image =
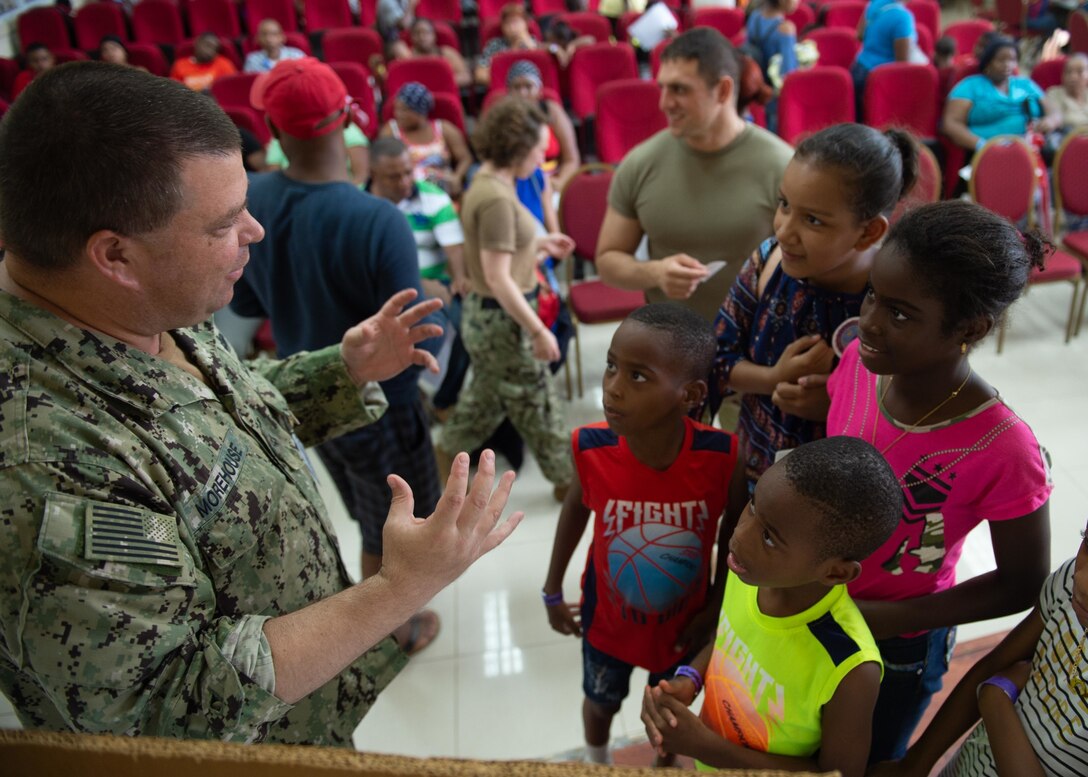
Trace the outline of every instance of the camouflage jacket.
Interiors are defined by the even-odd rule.
[[[351,585],[298,436],[309,446],[379,418],[386,404],[376,383],[359,390],[349,380],[337,346],[245,368],[224,345],[211,323],[172,332],[173,340],[206,377],[207,385],[174,365],[101,334],[91,333],[0,291],[0,655],[0,685],[26,727],[122,734],[351,745],[351,732],[406,659],[388,638],[322,687],[292,707],[273,696],[275,678],[263,625],[268,618],[304,607]]]

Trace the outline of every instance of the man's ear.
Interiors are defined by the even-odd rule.
[[[734,92],[736,91],[736,83],[733,78],[726,76],[722,76],[719,81],[716,89],[719,102],[726,103],[732,102],[735,106],[736,99]]]
[[[85,253],[91,264],[100,274],[119,286],[134,291],[141,291],[141,284],[138,265],[135,261],[139,255],[139,249],[132,239],[111,230],[100,230],[89,237],[85,246]]]
[[[684,402],[689,411],[701,405],[706,399],[708,392],[708,386],[705,379],[700,379],[691,381],[683,386]]]
[[[860,575],[862,565],[858,562],[841,558],[832,558],[825,561],[821,566],[820,582],[829,587],[836,585],[850,583]]]

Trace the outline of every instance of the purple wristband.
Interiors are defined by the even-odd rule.
[[[551,607],[563,604],[564,600],[562,591],[550,595],[542,590],[541,594],[545,606]]]
[[[685,677],[691,680],[695,686],[695,695],[697,696],[703,687],[704,683],[701,673],[693,667],[688,665],[681,665],[675,670],[674,677]]]
[[[1002,690],[1008,697],[1010,701],[1015,703],[1021,690],[1011,681],[1004,676],[994,675],[982,682],[979,687],[980,691],[982,685],[992,685]]]

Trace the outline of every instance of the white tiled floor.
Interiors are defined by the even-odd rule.
[[[526,512],[525,522],[506,544],[479,562],[432,603],[444,622],[438,639],[407,666],[356,732],[356,746],[365,750],[424,756],[457,756],[493,759],[545,757],[581,746],[580,646],[577,641],[550,631],[539,598],[559,509],[531,457],[520,474],[511,505]],[[1065,284],[1035,289],[1016,306],[1004,353],[999,357],[991,340],[971,358],[975,369],[1001,390],[1009,402],[1030,424],[1053,456],[1052,565],[1073,555],[1088,513],[1088,425],[1084,420],[1088,402],[1088,331],[1067,346],[1060,335],[1069,301],[1069,287]],[[586,396],[570,404],[566,421],[572,426],[599,419],[600,383],[604,354],[614,326],[582,327]],[[359,535],[332,491],[325,489],[349,567],[358,572]],[[992,567],[985,527],[972,536],[959,568],[961,580]],[[636,700],[628,700],[614,727],[614,737],[641,734]],[[1007,628],[1019,619],[1015,617],[961,628],[961,640]],[[567,576],[566,592],[575,597],[585,542]],[[0,699],[0,728],[18,725],[8,705]]]

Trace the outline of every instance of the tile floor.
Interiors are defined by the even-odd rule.
[[[421,756],[455,756],[490,759],[549,758],[581,747],[579,642],[550,631],[539,598],[558,512],[549,487],[530,456],[513,491],[512,508],[526,511],[526,519],[506,544],[484,558],[432,602],[444,622],[439,637],[403,671],[355,733],[356,747],[365,750]],[[1073,555],[1088,514],[1088,436],[1083,414],[1088,407],[1088,331],[1067,346],[1060,335],[1070,296],[1068,284],[1036,288],[1016,306],[1002,356],[990,340],[971,359],[976,370],[1001,390],[1012,406],[1028,421],[1053,457],[1052,566]],[[614,326],[582,327],[585,397],[571,401],[566,419],[571,426],[598,420],[603,359]],[[359,536],[325,477],[325,490],[349,568],[358,573]],[[961,579],[984,572],[993,566],[985,527],[971,535],[958,571]],[[613,733],[616,739],[638,739],[642,734],[637,701],[631,697],[616,720]],[[1018,616],[962,627],[961,641],[1009,629]],[[575,597],[587,542],[583,542],[567,575],[565,591]],[[8,704],[0,696],[0,727],[19,726]]]

